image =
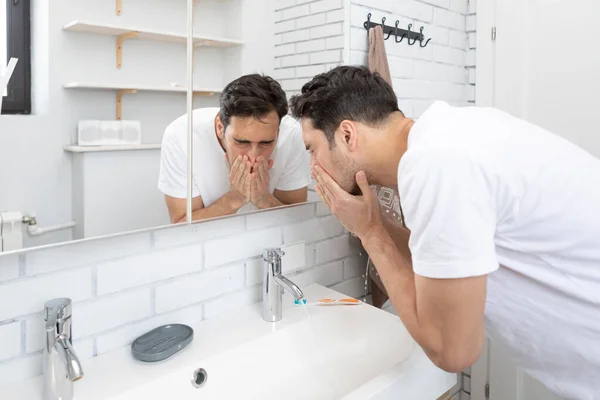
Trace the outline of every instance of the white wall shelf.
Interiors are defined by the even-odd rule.
[[[64,85],[64,89],[77,89],[100,90],[130,90],[154,92],[163,92],[186,93],[186,87],[180,84],[168,85],[158,85],[136,84],[105,83],[93,82],[69,82]],[[205,95],[212,95],[221,92],[221,89],[215,88],[210,88],[194,87],[194,94]]]
[[[146,150],[152,150],[161,148],[161,144],[141,144],[139,145],[120,145],[98,146],[81,146],[73,145],[65,146],[64,149],[66,152],[77,153],[98,152],[119,151]]]
[[[157,85],[135,84],[121,84],[109,83],[87,82],[71,82],[64,85],[64,89],[108,90],[112,90],[116,91],[116,120],[122,120],[122,98],[125,93],[137,93],[138,91],[157,92],[186,93],[187,91],[185,87],[181,85]],[[207,96],[211,96],[221,92],[221,89],[209,88],[202,88],[198,87],[193,90],[194,95]]]
[[[116,15],[119,16],[122,14],[122,0],[116,0]],[[199,1],[197,0],[193,0],[194,5]],[[220,0],[222,1],[224,0]]]
[[[186,43],[187,39],[186,35],[172,32],[141,28],[120,26],[75,20],[64,26],[63,30],[78,32],[90,33],[115,37],[117,41],[117,67],[122,68],[122,49],[124,40],[132,39],[158,41],[178,43]],[[242,45],[244,43],[239,40],[201,35],[194,35],[194,46],[198,47],[202,46],[209,47],[233,47]]]

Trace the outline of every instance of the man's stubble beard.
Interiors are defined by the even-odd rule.
[[[362,192],[356,181],[356,175],[360,169],[356,162],[347,159],[347,162],[344,164],[342,164],[347,166],[344,171],[344,175],[347,180],[349,188],[348,193],[354,196],[358,196],[362,195]]]

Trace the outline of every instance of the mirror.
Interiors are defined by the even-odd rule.
[[[10,115],[5,102],[0,120],[0,218],[4,231],[1,252],[187,222],[188,177],[187,108],[187,0],[174,1],[114,0],[100,3],[94,0],[67,0],[51,7],[45,2],[30,2],[31,31],[5,41],[31,39],[30,58],[23,54],[17,68],[31,68],[30,115]],[[318,199],[311,186],[308,155],[301,139],[300,124],[285,114],[287,100],[310,75],[300,79],[285,79],[290,68],[282,67],[282,37],[274,13],[263,11],[274,6],[266,0],[207,0],[193,3],[193,135],[191,199],[193,221]],[[228,177],[237,157],[248,157],[246,164],[238,162],[256,188],[244,190],[241,177],[234,186]],[[0,48],[6,59],[12,58],[5,48]]]

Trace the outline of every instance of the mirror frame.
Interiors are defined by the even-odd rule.
[[[194,62],[193,58],[194,50],[193,36],[194,24],[194,0],[187,0],[187,84],[187,105],[186,103],[187,111],[187,187],[186,210],[186,223],[191,225],[193,218],[192,202],[193,180],[193,103],[193,70]]]

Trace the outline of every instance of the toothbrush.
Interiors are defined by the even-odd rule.
[[[317,300],[309,304],[306,299],[294,300],[294,304],[300,306],[304,305],[309,306],[325,306],[348,305],[359,305],[363,303],[359,300],[351,298],[334,299],[330,298],[323,298]]]

